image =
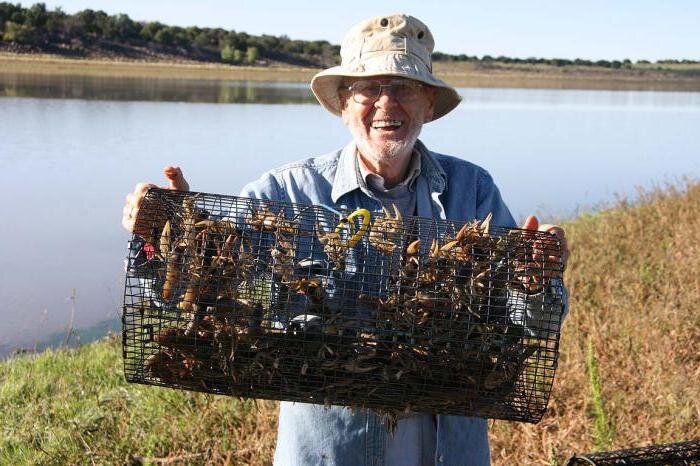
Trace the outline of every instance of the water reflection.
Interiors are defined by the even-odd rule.
[[[317,102],[306,83],[283,83],[248,81],[161,79],[157,78],[24,74],[0,74],[0,97],[27,97],[96,100],[224,103],[300,104]]]

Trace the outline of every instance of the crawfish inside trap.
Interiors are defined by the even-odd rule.
[[[185,193],[154,189],[148,192],[137,221],[152,232],[147,238],[133,237],[126,278],[123,340],[126,376],[129,381],[229,395],[372,408],[394,420],[403,411],[475,416],[538,422],[546,407],[558,355],[559,327],[563,309],[559,243],[554,237],[538,232],[505,229],[490,225],[490,218],[464,224],[416,217],[402,218],[396,210],[373,215],[362,209],[343,216],[321,207],[207,194]],[[554,261],[532,260],[552,256]]]

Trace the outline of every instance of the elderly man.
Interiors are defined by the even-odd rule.
[[[321,204],[352,210],[362,207],[379,213],[383,206],[395,204],[403,214],[463,221],[493,214],[493,224],[514,227],[514,221],[490,175],[484,169],[460,159],[431,152],[418,138],[423,124],[443,117],[458,105],[460,98],[455,89],[433,76],[431,62],[434,40],[427,26],[412,16],[397,14],[370,18],[348,31],[341,47],[342,65],[318,73],[311,82],[312,90],[323,107],[342,118],[352,134],[352,141],[343,148],[322,156],[299,161],[269,172],[243,189],[242,196],[311,204]],[[368,410],[352,411],[341,407],[281,402],[275,463],[282,465],[331,464],[342,465],[423,465],[439,463],[458,465],[481,465],[490,463],[486,419],[424,414],[413,414],[400,419],[395,435],[388,434],[380,418]],[[130,231],[141,231],[133,220],[149,184],[141,184],[128,196],[122,224]],[[178,167],[166,167],[165,174],[173,189],[190,189]],[[558,236],[564,245],[564,258],[540,258],[536,260],[563,260],[565,266],[567,253],[563,229],[552,225],[544,225],[539,228]],[[537,230],[537,220],[530,216],[523,227]],[[534,290],[546,299],[547,283]]]

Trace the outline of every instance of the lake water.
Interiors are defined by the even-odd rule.
[[[123,289],[123,260],[129,235],[120,228],[120,217],[125,194],[139,181],[161,182],[161,168],[168,163],[182,166],[193,190],[234,194],[262,172],[286,162],[338,148],[350,139],[340,120],[316,105],[306,86],[297,84],[24,76],[0,74],[0,185],[2,190],[0,248],[1,279],[0,284],[0,356],[20,346],[31,346],[55,332],[65,333],[73,308],[78,329],[118,318]],[[465,101],[447,117],[425,126],[421,138],[432,150],[456,155],[488,168],[517,219],[532,213],[568,217],[614,200],[616,194],[633,196],[635,186],[648,187],[700,175],[700,93],[499,89],[459,89]]]

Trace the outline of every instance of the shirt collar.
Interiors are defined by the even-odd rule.
[[[331,199],[335,204],[344,195],[357,189],[362,189],[361,180],[358,175],[357,164],[357,149],[354,141],[350,141],[341,151],[331,193]],[[418,171],[414,178],[424,177],[428,180],[432,191],[442,193],[446,185],[446,174],[440,165],[421,141],[417,139],[414,149],[414,153],[420,156],[417,163]],[[412,173],[412,168],[410,168],[408,173]]]
[[[411,155],[411,157],[407,171],[407,176],[399,183],[395,186],[405,186],[412,190],[414,189],[415,181],[421,172],[421,157],[417,150],[414,149]],[[384,185],[384,178],[380,175],[374,174],[358,156],[357,158],[357,163],[359,168],[361,179],[367,186],[371,186],[374,184],[370,181],[370,177],[376,177],[377,184],[384,190],[389,191]]]

